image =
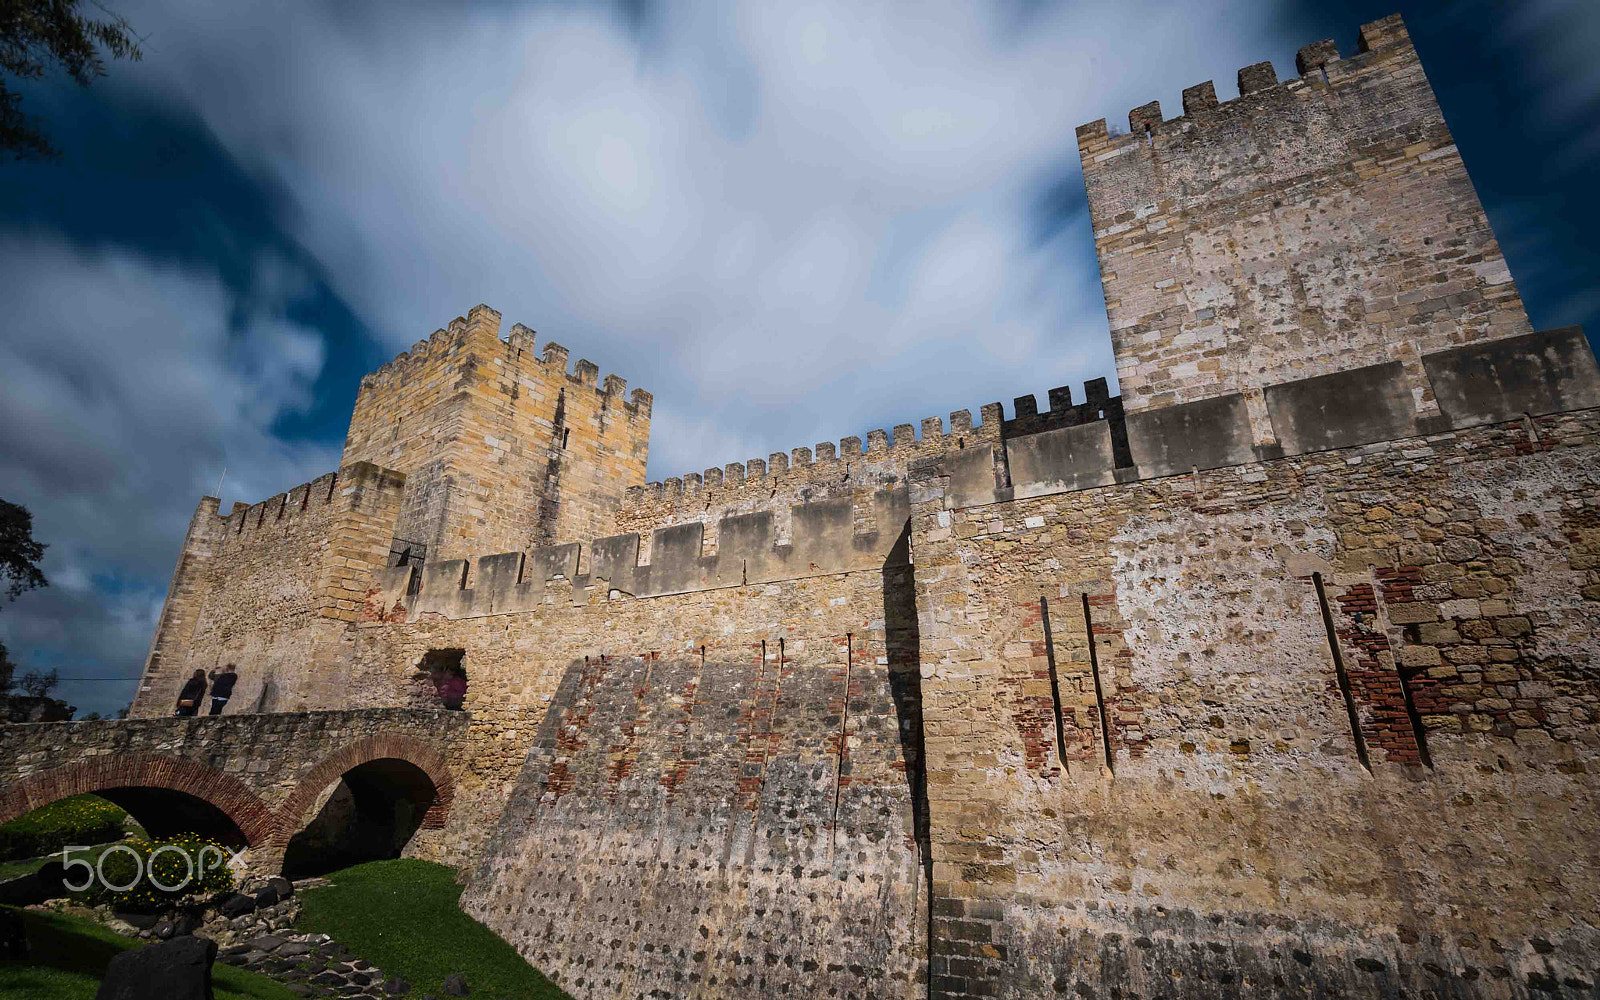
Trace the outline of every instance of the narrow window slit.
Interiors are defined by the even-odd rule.
[[[1062,772],[1065,775],[1069,769],[1065,755],[1065,740],[1063,714],[1059,687],[1057,667],[1050,623],[1047,597],[1041,595],[1040,608],[1054,712],[1057,740],[1057,753]]]
[[[836,842],[839,805],[841,800],[844,771],[847,755],[847,732],[850,696],[850,689],[853,661],[853,633],[847,633],[847,667],[845,676],[844,693],[836,761],[835,799],[833,804],[832,821],[830,825],[830,857]]]
[[[1102,737],[1103,752],[1107,770],[1114,772],[1113,753],[1111,744],[1109,721],[1098,662],[1098,657],[1089,598],[1086,592],[1082,597],[1082,606],[1086,636],[1088,643],[1091,668]]]
[[[1361,766],[1370,772],[1371,767],[1350,680],[1344,662],[1340,645],[1321,573],[1313,572],[1312,577],[1319,604],[1329,646],[1334,662],[1338,683],[1345,705],[1357,756]]]

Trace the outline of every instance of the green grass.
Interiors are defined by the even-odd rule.
[[[362,864],[330,874],[331,886],[305,890],[297,931],[326,933],[381,969],[386,977],[401,977],[412,982],[412,996],[443,995],[442,980],[451,973],[463,974],[473,997],[523,997],[535,1000],[569,1000],[568,996],[532,967],[507,943],[458,909],[460,889],[450,868],[428,862],[404,859]]]
[[[4,881],[37,871],[46,862],[52,860],[62,861],[62,854],[58,852],[25,860],[0,863],[0,881]],[[102,851],[111,844],[107,843],[92,846],[70,853],[73,859],[83,858],[92,865],[98,860]],[[82,881],[82,869],[77,867],[68,875],[75,883]]]
[[[30,1000],[94,1000],[108,962],[119,952],[142,946],[143,942],[116,934],[88,920],[64,914],[23,909],[22,914],[33,953],[26,960],[0,959],[0,997],[26,997]],[[213,982],[217,1000],[299,1000],[283,986],[265,976],[219,964],[214,965]]]
[[[106,843],[123,836],[126,831],[138,826],[124,810],[98,795],[85,794],[65,798],[41,807],[0,826],[0,860],[31,859],[56,851],[66,845]]]

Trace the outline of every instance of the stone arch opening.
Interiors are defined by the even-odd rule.
[[[465,650],[461,648],[429,649],[418,661],[412,679],[412,705],[419,708],[443,708],[462,711],[469,681],[465,664]]]
[[[363,763],[342,774],[322,791],[310,808],[313,814],[308,822],[287,841],[282,870],[288,878],[308,877],[366,861],[399,858],[437,801],[437,791],[426,771],[411,762],[393,758],[381,758]]]
[[[106,755],[41,772],[10,784],[0,796],[0,822],[8,821],[47,804],[79,794],[96,793],[124,809],[155,838],[186,832],[199,833],[234,847],[259,847],[271,841],[276,826],[274,813],[242,782],[207,766],[183,759],[153,755]]]
[[[429,743],[402,733],[386,733],[357,741],[317,764],[281,807],[280,842],[285,845],[284,870],[291,877],[302,877],[365,861],[400,857],[420,828],[442,828],[453,794],[453,781],[441,753]]]

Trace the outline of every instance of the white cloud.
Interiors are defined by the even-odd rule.
[[[658,477],[902,421],[1112,372],[1091,243],[1080,219],[1073,240],[1038,243],[1029,236],[1034,196],[1047,179],[1077,170],[1073,126],[1142,103],[1160,89],[1173,108],[1180,87],[1293,48],[1310,39],[1277,37],[1271,17],[1220,16],[1199,6],[1173,18],[1154,0],[1097,0],[1046,8],[1021,32],[983,4],[664,4],[643,47],[603,10],[557,6],[436,16],[408,8],[212,7],[156,3],[127,13],[152,39],[147,59],[122,77],[195,109],[232,152],[302,201],[292,231],[329,268],[334,285],[398,351],[480,300],[656,393],[652,474]],[[690,427],[738,429],[698,435]]]
[[[214,276],[152,262],[121,249],[81,249],[45,235],[0,235],[0,286],[8,289],[7,337],[0,341],[0,371],[6,372],[6,392],[0,395],[0,477],[7,498],[31,509],[35,538],[49,545],[42,567],[53,586],[26,594],[0,614],[0,629],[13,657],[27,669],[42,652],[68,676],[137,676],[182,536],[199,496],[212,491],[224,464],[231,468],[225,496],[258,500],[337,466],[338,448],[287,443],[272,436],[268,428],[283,413],[304,406],[324,355],[321,338],[268,312],[275,295],[303,286],[283,261],[264,261],[241,325],[231,321],[242,305]],[[114,688],[113,704],[95,699],[112,688],[68,685],[62,690],[68,698],[106,711],[125,701],[132,687]]]

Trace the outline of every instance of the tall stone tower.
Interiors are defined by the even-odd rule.
[[[1421,355],[1467,344],[1532,332],[1526,312],[1405,27],[1397,15],[1363,26],[1357,55],[1341,59],[1332,40],[1307,45],[1297,56],[1300,78],[1280,83],[1270,62],[1240,70],[1238,99],[1220,104],[1210,80],[1183,91],[1184,115],[1164,122],[1158,101],[1132,110],[1127,135],[1111,135],[1103,118],[1077,131],[1124,407],[1130,412],[1242,392],[1258,446],[1277,439],[1261,395],[1272,384],[1396,361],[1419,417],[1438,413]]]
[[[652,396],[638,388],[625,400],[626,381],[613,374],[597,385],[598,367],[582,359],[569,374],[567,349],[551,342],[536,356],[533,331],[516,324],[507,340],[499,339],[500,314],[482,304],[362,380],[344,450],[344,464],[365,461],[406,474],[406,489],[395,533],[398,540],[425,547],[429,562],[609,535],[625,489],[645,482]]]

